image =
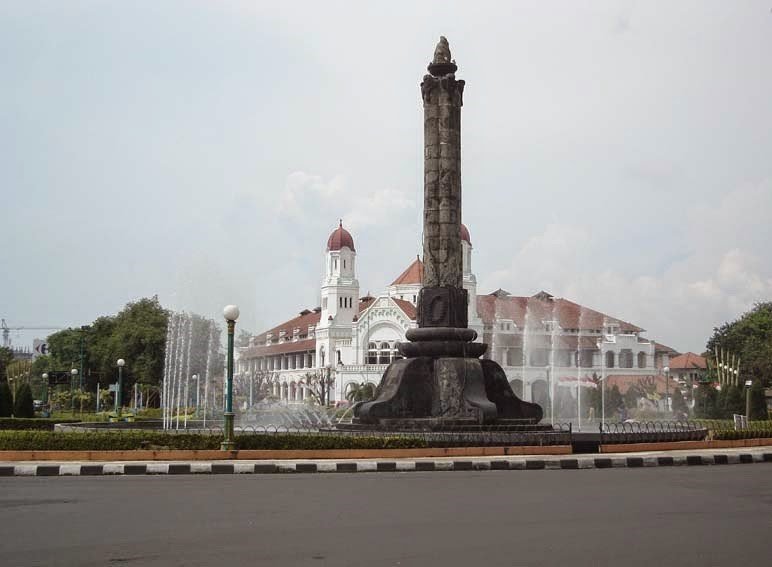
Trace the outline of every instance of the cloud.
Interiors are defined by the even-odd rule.
[[[554,223],[546,226],[542,233],[530,237],[516,253],[507,267],[481,277],[481,292],[502,287],[516,294],[532,293],[542,289],[634,323],[648,329],[648,336],[681,350],[701,351],[714,326],[735,318],[755,303],[772,298],[772,267],[767,260],[764,242],[769,242],[768,224],[760,222],[772,208],[772,184],[767,181],[730,192],[713,206],[698,206],[686,217],[684,229],[687,242],[696,251],[677,257],[660,272],[631,274],[603,261],[601,251],[608,236],[596,232],[591,234],[584,226]],[[646,246],[646,243],[633,243],[633,246]]]
[[[332,200],[343,193],[345,181],[342,175],[337,175],[326,182],[320,175],[311,175],[301,171],[294,171],[287,176],[285,187],[281,195],[277,210],[280,215],[297,218],[305,217],[311,211],[317,211],[319,206],[330,205]]]
[[[409,197],[406,191],[387,187],[379,188],[364,186],[354,187],[342,174],[338,174],[327,180],[321,176],[300,171],[295,171],[287,176],[286,183],[277,207],[277,214],[295,220],[306,220],[310,222],[321,219],[324,224],[330,224],[330,219],[342,218],[346,227],[354,229],[363,229],[367,227],[393,225],[405,217],[412,218],[412,212],[416,207],[415,201]]]

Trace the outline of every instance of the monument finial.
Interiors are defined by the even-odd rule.
[[[428,67],[429,72],[434,76],[442,76],[453,73],[457,70],[457,66],[452,59],[448,41],[445,36],[440,36],[440,39],[435,49],[432,63]]]
[[[446,36],[440,36],[439,41],[435,49],[433,63],[451,63],[451,54],[448,42]]]

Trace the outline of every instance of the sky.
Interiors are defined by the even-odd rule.
[[[240,305],[239,327],[258,333],[318,304],[325,243],[340,218],[355,238],[361,294],[382,291],[421,251],[423,138],[420,83],[440,35],[445,35],[466,85],[462,115],[463,222],[470,228],[479,293],[501,288],[519,296],[544,290],[642,326],[651,338],[682,351],[702,351],[713,328],[772,296],[772,3],[766,1],[410,2],[85,1],[0,1],[0,221],[3,231],[0,314],[10,326],[74,326],[120,310],[129,301],[157,294],[164,306],[220,318],[224,304]],[[12,334],[15,345],[28,345],[40,331]]]

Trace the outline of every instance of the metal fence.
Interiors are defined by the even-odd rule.
[[[692,421],[647,421],[643,422],[624,422],[599,424],[600,444],[641,443],[645,443],[704,440],[708,434],[708,429],[698,422]]]

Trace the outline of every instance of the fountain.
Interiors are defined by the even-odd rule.
[[[218,417],[221,412],[213,401],[210,406],[209,392],[215,393],[215,389],[211,387],[212,377],[222,370],[222,356],[220,344],[220,330],[214,321],[195,315],[182,312],[170,314],[167,328],[165,362],[161,388],[162,429],[178,429],[187,427],[187,417],[191,408],[195,408],[194,417],[206,427],[206,420]],[[203,401],[200,397],[202,376],[203,378]],[[190,383],[193,376],[197,377],[192,390]]]

